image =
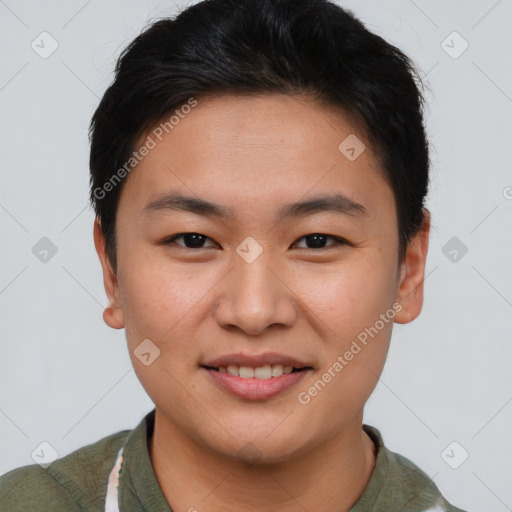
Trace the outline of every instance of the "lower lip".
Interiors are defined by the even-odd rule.
[[[238,397],[249,400],[263,400],[268,399],[281,393],[300,382],[311,370],[306,370],[285,374],[279,377],[272,377],[269,379],[247,378],[243,378],[226,373],[221,373],[215,370],[201,367],[214,381],[217,384],[223,389]]]

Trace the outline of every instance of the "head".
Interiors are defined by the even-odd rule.
[[[384,366],[393,324],[413,321],[421,311],[430,219],[424,203],[428,189],[429,156],[423,121],[421,81],[411,61],[398,49],[370,31],[348,11],[326,0],[208,0],[191,6],[174,19],[161,19],[144,30],[120,55],[113,84],[107,90],[91,121],[91,201],[96,213],[94,235],[110,306],[103,318],[112,328],[125,328],[130,355],[138,377],[168,425],[203,446],[232,457],[251,440],[267,460],[283,460],[325,442],[357,422]],[[297,385],[262,401],[238,398],[214,385],[203,367],[223,355],[276,353],[292,357],[310,368]],[[141,347],[151,354],[144,362],[139,358]]]

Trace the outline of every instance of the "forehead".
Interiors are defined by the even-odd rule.
[[[138,148],[150,140],[152,148],[130,174],[121,197],[129,195],[130,203],[142,210],[146,205],[172,190],[228,206],[243,201],[244,208],[256,206],[247,202],[248,198],[275,206],[311,196],[339,192],[361,204],[370,212],[382,209],[382,202],[393,203],[393,196],[364,135],[341,109],[319,104],[308,98],[277,95],[225,95],[197,100],[197,105],[175,119],[172,125],[165,120],[139,139]]]

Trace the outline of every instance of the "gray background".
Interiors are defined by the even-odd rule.
[[[509,441],[512,422],[511,336],[512,280],[511,263],[512,177],[509,151],[512,138],[511,1],[352,0],[338,2],[351,9],[367,26],[410,54],[429,81],[427,124],[432,146],[432,187],[428,204],[433,216],[423,313],[411,325],[395,325],[389,358],[381,379],[366,408],[365,422],[380,428],[387,446],[411,459],[431,476],[449,500],[470,511],[512,511],[512,449]],[[133,428],[153,406],[133,372],[122,331],[111,330],[101,318],[106,303],[99,263],[92,240],[93,215],[88,206],[88,123],[113,75],[114,64],[120,51],[151,19],[176,13],[175,1],[65,1],[0,0],[0,34],[2,62],[0,69],[1,168],[0,215],[2,238],[0,289],[1,321],[0,368],[0,475],[18,466],[35,463],[30,454],[46,440],[61,456],[119,430]],[[30,45],[45,30],[59,43],[56,51],[44,60]],[[42,263],[31,250],[45,236],[57,247],[57,253]],[[470,46],[460,55],[464,42],[451,32],[455,30]],[[469,250],[462,256],[461,243]],[[470,456],[461,465],[466,450]]]

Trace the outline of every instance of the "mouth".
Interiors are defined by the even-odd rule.
[[[276,364],[270,365],[270,364],[254,367],[255,366],[235,365],[231,364],[226,366],[213,366],[201,365],[201,367],[210,370],[215,371],[221,374],[227,374],[244,379],[258,379],[265,380],[278,378],[284,375],[295,373],[304,372],[308,370],[313,370],[313,367],[309,366],[296,367],[288,365]]]
[[[206,376],[209,382],[218,389],[232,397],[250,401],[264,401],[293,388],[309,374],[314,371],[314,367],[294,358],[280,354],[269,353],[252,356],[241,353],[224,356],[200,365],[200,369]]]

